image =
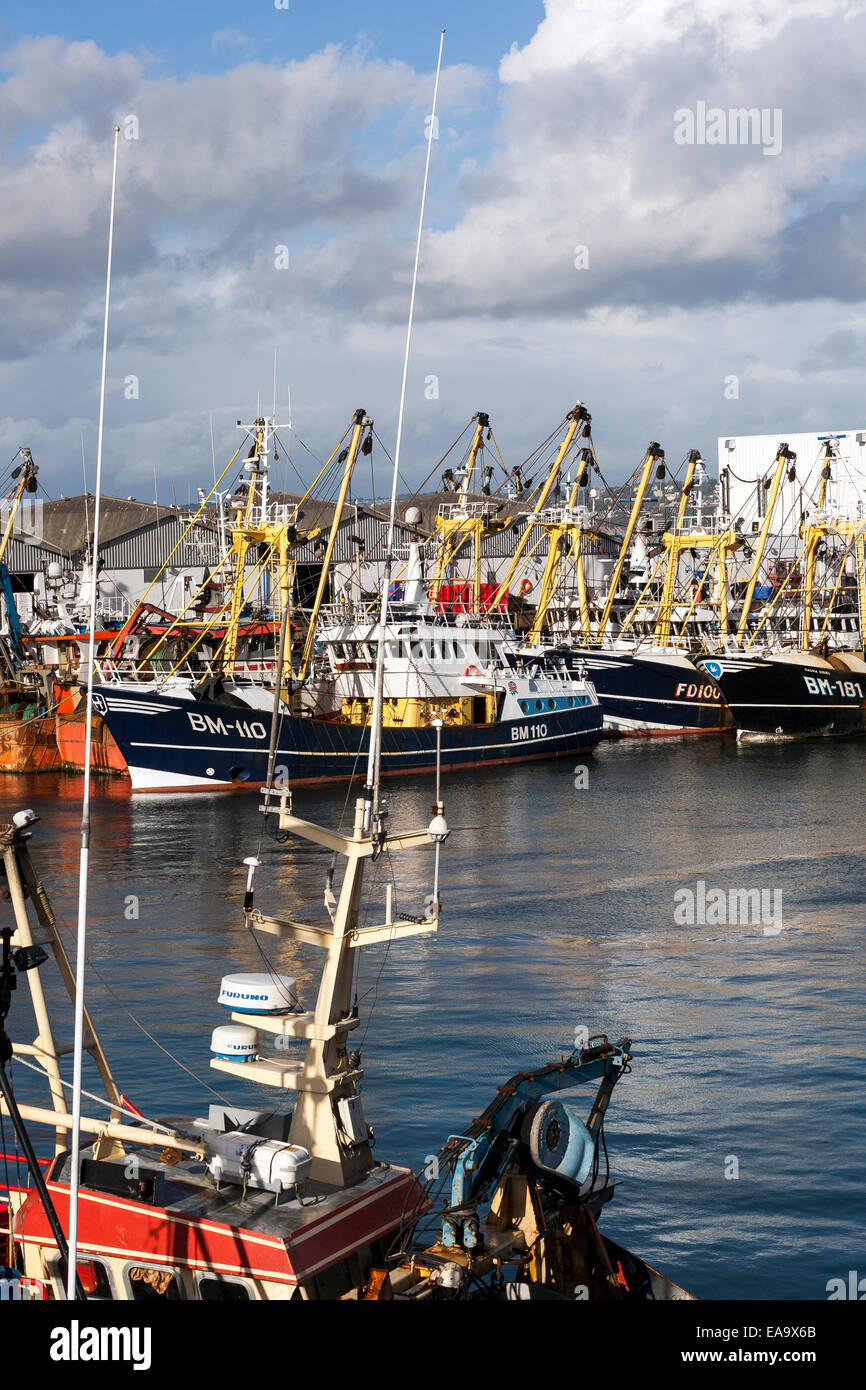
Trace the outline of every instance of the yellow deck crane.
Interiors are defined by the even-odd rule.
[[[602,640],[610,617],[638,519],[641,510],[654,473],[659,477],[664,477],[664,451],[658,443],[653,441],[648,446],[639,473],[638,484],[626,528],[611,578],[602,613],[593,640],[598,642]]]
[[[824,458],[814,521],[804,522],[800,533],[805,543],[804,555],[802,624],[800,647],[809,651],[811,642],[811,627],[815,590],[815,569],[820,546],[828,535],[835,535],[847,540],[846,550],[840,565],[839,577],[830,599],[824,624],[825,628],[839,589],[847,555],[853,548],[856,566],[856,584],[861,652],[863,648],[863,632],[866,619],[866,545],[864,541],[864,522],[830,516],[827,511],[827,488],[832,475],[831,463],[835,456],[833,440],[828,440],[825,445]]]
[[[458,487],[454,469],[448,468],[443,475],[443,481],[457,492],[457,501],[441,505],[436,516],[434,536],[437,546],[434,574],[430,589],[430,599],[436,605],[452,564],[467,547],[471,556],[472,580],[472,611],[481,612],[481,572],[482,544],[485,538],[512,524],[513,517],[494,516],[494,503],[472,497],[473,479],[480,472],[482,497],[489,498],[493,466],[482,462],[486,442],[493,437],[487,412],[479,412],[471,418],[476,427],[463,467],[456,471],[461,475]]]
[[[579,451],[577,473],[564,506],[545,509],[534,514],[531,520],[542,526],[548,537],[548,550],[534,618],[527,639],[527,646],[539,646],[547,613],[569,565],[573,566],[581,630],[588,638],[590,631],[589,602],[583,556],[583,546],[586,539],[599,540],[599,533],[587,525],[588,514],[585,508],[578,505],[579,492],[588,485],[590,468],[595,461],[594,451],[589,445]]]
[[[591,416],[582,403],[578,402],[574,409],[566,416],[567,427],[547,476],[540,488],[532,515],[542,512],[561,475],[563,464],[575,440],[584,436],[590,439]],[[533,525],[529,520],[519,541],[491,604],[491,610],[499,607],[523,561],[529,546]]]
[[[352,422],[350,443],[337,459],[345,465],[336,502],[316,593],[309,617],[306,637],[297,675],[299,680],[303,680],[308,670],[315,640],[315,633],[319,615],[328,588],[331,565],[353,472],[359,452],[369,453],[371,449],[373,422],[362,408],[355,411]]]
[[[728,634],[728,557],[745,542],[733,527],[726,527],[720,530],[699,529],[694,531],[684,531],[683,527],[698,468],[704,466],[699,450],[690,450],[686,458],[686,469],[676,518],[673,530],[664,534],[662,541],[665,553],[665,568],[654,633],[654,642],[660,646],[666,646],[672,641],[672,620],[679,566],[683,552],[709,551],[705,574],[713,557],[717,556],[716,603],[718,610],[719,639],[724,640]],[[703,587],[701,583],[697,587],[690,606],[690,612],[694,609]],[[690,614],[687,614],[681,628],[680,637]]]
[[[773,515],[783,480],[786,474],[792,482],[795,475],[796,455],[784,442],[778,446],[773,476],[769,486],[766,508],[744,600],[736,635],[736,644],[741,645],[746,631],[755,591],[762,565],[771,528]]]

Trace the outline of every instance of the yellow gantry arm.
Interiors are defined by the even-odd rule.
[[[478,454],[483,447],[483,436],[485,427],[489,424],[487,414],[479,413],[478,421],[470,450],[465,473],[460,490],[464,497],[471,492],[471,485]]]
[[[439,542],[433,580],[429,590],[432,603],[438,603],[450,567],[468,541],[472,545],[473,609],[480,612],[481,594],[481,544],[488,531],[484,520],[481,516],[458,515],[450,517],[436,516],[435,529]],[[478,458],[484,446],[484,431],[489,428],[489,416],[484,412],[479,412],[475,417],[476,426],[459,492],[460,503],[465,504],[471,491]]]
[[[9,515],[0,544],[0,561],[2,561],[13,531],[15,519],[25,490],[35,491],[35,480],[31,489],[30,484],[34,480],[38,469],[32,459],[29,449],[20,449],[23,461],[16,472],[21,472],[11,504]]]
[[[784,475],[790,461],[795,460],[796,456],[788,448],[787,444],[781,443],[776,456],[776,466],[765,515],[761,530],[736,636],[737,643],[741,643],[746,627],[766,547],[775,506]]]
[[[692,450],[688,454],[686,473],[683,484],[673,533],[664,535],[663,541],[667,557],[667,562],[658,613],[655,634],[656,643],[663,646],[670,640],[670,628],[681,549],[678,543],[695,474],[697,463],[700,457],[698,451]]]
[[[801,535],[806,542],[804,565],[803,620],[801,643],[802,650],[808,650],[811,630],[812,609],[814,597],[814,579],[818,548],[828,529],[821,519],[817,525],[811,524],[802,528]],[[833,456],[829,441],[825,447],[825,462],[822,471],[817,504],[818,513],[822,513],[826,504],[827,487],[831,476],[830,461]]]
[[[537,608],[527,640],[529,646],[538,646],[547,613],[570,559],[574,560],[580,618],[583,631],[588,633],[589,620],[588,601],[582,554],[583,529],[581,524],[570,519],[559,522],[544,522],[544,528],[548,536],[549,548],[541,583]],[[581,473],[570,489],[567,507],[567,517],[574,514],[577,503]]]
[[[653,442],[648,447],[639,483],[618,557],[613,572],[604,608],[599,623],[596,637],[599,641],[603,636],[609,619],[639,514],[642,508],[649,485],[654,467],[664,459],[664,452],[657,443]]]
[[[336,504],[330,532],[314,603],[310,614],[308,630],[298,672],[298,679],[303,680],[308,669],[313,647],[317,622],[329,579],[330,567],[355,463],[365,430],[372,427],[372,421],[368,420],[364,409],[358,409],[354,415],[351,441],[346,457],[343,477]]]
[[[588,419],[587,413],[583,407],[579,405],[567,415],[568,426],[553,463],[535,505],[536,512],[542,510],[560,474],[563,462],[577,431]],[[508,591],[529,543],[532,526],[528,524],[516,547],[512,559],[492,601],[491,610],[495,610],[501,602],[503,597]]]

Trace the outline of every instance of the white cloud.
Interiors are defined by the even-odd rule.
[[[856,413],[860,380],[847,348],[863,340],[866,212],[863,200],[866,5],[829,0],[693,0],[549,0],[534,38],[502,59],[492,153],[487,147],[491,82],[474,69],[446,69],[430,199],[431,231],[426,235],[407,423],[406,475],[419,479],[475,410],[488,409],[510,462],[521,458],[581,396],[591,407],[612,477],[630,468],[651,437],[677,455],[694,446],[711,452],[715,433],[741,433]],[[405,65],[334,47],[289,64],[242,61],[225,73],[171,78],[153,69],[148,53],[107,55],[95,45],[48,38],[22,42],[3,56],[0,89],[0,200],[0,391],[15,410],[0,426],[0,442],[43,449],[46,481],[80,476],[80,416],[95,414],[112,124],[130,112],[139,118],[140,140],[122,142],[106,471],[121,495],[148,487],[155,458],[161,475],[200,480],[211,468],[207,412],[217,401],[230,416],[249,414],[259,388],[269,393],[274,346],[292,385],[298,429],[326,453],[356,406],[363,403],[391,440],[431,81]],[[754,147],[681,147],[673,141],[674,112],[702,100],[723,107],[782,107],[784,148],[773,160]],[[130,371],[141,379],[141,400],[126,404],[116,385]],[[440,376],[439,402],[424,401],[423,378]],[[740,400],[724,400],[724,377],[741,376]],[[291,269],[274,269],[275,245],[289,245]],[[575,246],[589,247],[589,269],[575,269]],[[473,123],[486,106],[483,139]]]
[[[811,227],[812,275],[790,275],[787,261],[798,248],[809,217],[838,190],[850,199],[852,169],[856,203],[862,202],[862,162],[866,156],[866,131],[857,114],[866,102],[866,6],[834,0],[767,0],[745,7],[740,0],[617,0],[603,4],[546,0],[546,15],[531,41],[502,60],[503,120],[498,149],[482,176],[475,175],[467,213],[453,229],[431,237],[431,273],[449,310],[486,307],[505,314],[544,311],[580,317],[594,303],[691,304],[757,295],[770,301],[821,294],[833,289],[841,255],[859,276],[853,292],[863,292],[858,216],[853,237],[838,218]],[[783,139],[780,157],[766,159],[755,145],[685,146],[674,144],[674,112],[701,102],[711,107],[780,110]],[[574,270],[574,246],[589,247],[589,270]]]

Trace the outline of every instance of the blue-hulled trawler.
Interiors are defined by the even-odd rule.
[[[354,462],[371,437],[372,422],[361,409],[354,414],[341,488],[303,646],[276,694],[273,661],[260,661],[254,673],[239,659],[238,636],[250,546],[268,549],[277,557],[274,593],[283,605],[275,629],[290,612],[292,550],[299,543],[298,518],[276,513],[267,501],[268,456],[275,426],[264,417],[248,429],[252,437],[247,498],[233,532],[234,586],[221,660],[196,669],[182,663],[162,675],[117,662],[101,663],[92,701],[125,758],[134,791],[211,790],[264,785],[271,741],[268,716],[277,701],[277,764],[291,783],[317,783],[361,776],[368,751],[373,672],[376,668],[378,615],[359,602],[325,604],[330,564]],[[592,683],[544,654],[526,660],[504,614],[491,613],[464,625],[450,621],[428,601],[419,545],[410,543],[405,581],[389,604],[384,643],[382,776],[433,770],[438,743],[444,771],[582,754],[597,745],[603,722]]]

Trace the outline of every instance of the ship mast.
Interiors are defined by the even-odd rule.
[[[226,634],[222,646],[222,668],[232,675],[237,653],[240,620],[246,597],[244,584],[248,554],[252,546],[262,546],[276,552],[279,558],[278,583],[279,610],[284,612],[290,601],[291,579],[289,559],[289,525],[295,510],[290,508],[275,509],[269,505],[269,462],[272,442],[277,428],[275,417],[258,417],[250,427],[237,422],[237,427],[253,437],[245,464],[249,476],[245,500],[237,506],[232,532],[232,590]]]
[[[349,1051],[347,1040],[359,1021],[354,992],[356,950],[366,945],[438,931],[438,904],[431,899],[424,917],[394,921],[391,884],[386,885],[385,922],[374,926],[359,925],[365,863],[387,852],[440,844],[448,833],[439,802],[429,828],[387,836],[378,801],[384,646],[396,505],[396,495],[409,349],[430,156],[429,142],[415,263],[394,466],[388,543],[378,635],[376,694],[374,701],[367,780],[363,798],[356,799],[353,832],[348,836],[297,818],[292,812],[290,791],[281,794],[279,830],[324,847],[347,861],[331,925],[324,926],[265,915],[254,908],[252,882],[258,859],[249,858],[250,872],[244,906],[248,928],[322,948],[327,953],[313,1012],[283,1016],[254,1015],[256,1027],[285,1039],[305,1039],[307,1046],[302,1066],[287,1066],[281,1058],[238,1062],[215,1056],[210,1063],[215,1069],[296,1093],[289,1139],[310,1152],[312,1179],[342,1185],[371,1168],[374,1162],[358,1091],[363,1075],[359,1050]],[[445,30],[441,31],[432,116],[435,112]],[[357,445],[366,418],[361,411],[355,425]],[[251,1014],[232,1014],[238,1022],[250,1024]],[[268,796],[262,810],[268,813]]]
[[[702,529],[700,507],[697,516],[697,531],[683,532],[686,512],[699,467],[703,467],[703,460],[698,450],[690,450],[686,460],[687,466],[673,531],[664,533],[662,542],[666,556],[666,566],[654,632],[654,641],[663,648],[672,641],[671,627],[680,559],[685,551],[695,552],[701,550],[709,551],[703,574],[707,574],[714,555],[718,558],[715,598],[707,601],[717,604],[719,641],[723,641],[728,636],[728,610],[727,603],[728,581],[728,558],[744,541],[727,523],[721,530]],[[696,587],[696,591],[675,643],[682,637],[690,615],[697,603],[703,587],[702,581]]]
[[[773,514],[781,485],[787,468],[796,462],[796,454],[789,450],[787,443],[780,443],[776,457],[776,465],[762,526],[755,554],[735,640],[740,644],[744,636],[772,522]]]
[[[548,551],[533,623],[527,637],[527,645],[531,647],[539,645],[546,615],[570,559],[573,561],[581,628],[584,634],[589,635],[589,605],[582,551],[583,536],[597,534],[586,529],[587,509],[578,507],[578,496],[581,488],[587,485],[593,456],[591,448],[585,448],[580,451],[578,473],[570,489],[566,506],[533,513],[528,519],[529,527],[535,521],[543,526],[548,536]]]
[[[71,1163],[67,1285],[67,1298],[72,1299],[76,1296],[78,1201],[80,1174],[80,1129],[82,1090],[82,1064],[85,1047],[84,984],[86,961],[86,937],[90,832],[90,793],[96,612],[98,591],[97,568],[99,544],[108,336],[118,153],[120,127],[115,125],[110,207],[98,425],[92,565],[87,663],[87,680],[83,799],[80,843],[74,1022]]]
[[[384,643],[387,625],[389,596],[394,556],[394,539],[396,520],[396,504],[409,362],[426,201],[433,141],[436,130],[436,111],[445,29],[441,30],[431,113],[427,137],[427,151],[418,226],[403,368],[392,481],[389,518],[382,583],[377,641],[377,654],[366,783],[364,791],[365,812],[364,821],[365,829],[370,830],[378,815],[384,679]]]
[[[30,448],[23,447],[18,451],[23,461],[13,471],[11,476],[18,479],[14,494],[9,505],[9,513],[3,535],[0,539],[0,562],[2,562],[11,536],[19,507],[25,491],[31,492],[36,490],[36,475],[39,469],[33,460]]]
[[[619,553],[612,575],[604,607],[595,636],[595,641],[601,641],[608,623],[639,514],[642,508],[654,468],[663,464],[664,452],[658,443],[652,441],[648,446],[641,472],[640,479]]]
[[[831,460],[834,456],[832,443],[829,439],[825,445],[823,465],[817,503],[817,524],[811,522],[803,531],[806,542],[804,565],[803,609],[801,646],[803,650],[808,650],[811,630],[815,569],[819,544],[826,535],[828,530],[825,513],[827,490],[831,475]]]
[[[471,501],[472,481],[484,447],[485,430],[489,438],[491,433],[489,418],[487,412],[478,412],[473,418],[476,426],[461,480],[456,503],[443,504],[435,518],[435,531],[439,541],[435,573],[430,592],[433,603],[438,602],[449,568],[467,541],[472,542],[473,611],[479,613],[481,608],[481,550],[484,537],[509,525],[511,518],[500,518],[491,523],[490,504]],[[491,468],[485,467],[481,493],[488,494]],[[448,479],[451,470],[447,470],[443,478]]]
[[[353,417],[351,441],[344,459],[345,467],[335,508],[314,602],[309,616],[306,640],[298,671],[298,680],[304,680],[311,658],[317,621],[329,580],[332,559],[342,520],[348,491],[359,450],[365,447],[372,438],[373,423],[362,408],[358,408]]]
[[[563,463],[575,437],[579,431],[588,437],[591,424],[591,416],[580,401],[566,417],[568,423],[566,431],[535,504],[535,513],[541,512],[560,477]],[[491,609],[496,609],[509,589],[529,543],[533,526],[529,521],[518,543],[508,567],[491,604]]]

